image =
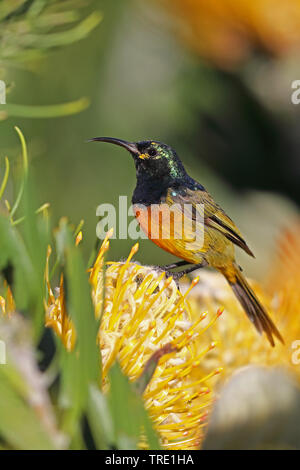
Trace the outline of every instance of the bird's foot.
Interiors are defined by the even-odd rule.
[[[202,263],[196,264],[187,269],[180,271],[173,272],[169,270],[172,269],[181,265],[188,264],[190,264],[185,262],[180,262],[175,264],[163,267],[159,267],[159,269],[165,272],[167,278],[172,277],[175,282],[176,282],[177,286],[179,286],[179,282],[181,278],[190,273],[198,269],[209,266],[207,265],[209,264],[205,261],[200,262]],[[169,269],[164,269],[167,268]]]
[[[184,266],[191,263],[189,263],[185,261],[180,261],[178,262],[163,266],[159,266],[159,269],[165,271],[169,271],[171,269],[178,268],[176,267]]]
[[[178,282],[179,281],[181,277],[183,277],[184,273],[183,275],[182,272],[173,272],[168,270],[164,270],[165,273],[167,278],[172,277],[175,282]]]

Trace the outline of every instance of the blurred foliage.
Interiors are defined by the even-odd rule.
[[[12,67],[31,67],[33,62],[44,57],[46,52],[69,45],[86,37],[102,20],[102,16],[99,11],[94,11],[83,19],[81,18],[89,1],[75,0],[60,1],[56,0],[2,0],[0,7],[0,78],[5,79],[7,74],[6,70]],[[75,101],[63,104],[43,106],[34,106],[15,104],[5,104],[1,106],[0,119],[5,119],[10,116],[32,118],[44,118],[64,116],[80,112],[88,106],[89,102],[86,97]],[[11,91],[8,85],[7,94]]]
[[[5,119],[9,117],[41,118],[46,118],[66,116],[79,113],[87,108],[89,104],[89,100],[84,97],[80,99],[72,102],[55,105],[33,106],[26,105],[8,104],[2,104],[0,114],[0,119]]]
[[[15,314],[12,318],[0,318],[0,338],[6,345],[6,356],[7,364],[0,366],[0,436],[1,448],[34,449],[51,449],[63,447],[67,444],[66,436],[59,432],[57,426],[57,420],[48,392],[48,385],[46,377],[39,372],[36,360],[36,351],[32,342],[32,335],[29,326],[20,315]]]
[[[84,38],[98,25],[102,18],[101,14],[96,11],[87,16],[85,19],[81,20],[82,13],[80,13],[80,9],[86,7],[89,2],[82,0],[2,0],[0,7],[0,22],[1,26],[0,41],[0,66],[16,65],[19,66],[24,62],[39,58],[46,52],[54,48],[66,46]]]

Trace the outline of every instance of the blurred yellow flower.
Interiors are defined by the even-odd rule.
[[[46,327],[52,327],[58,337],[60,337],[66,349],[69,351],[73,350],[76,340],[76,334],[74,326],[67,313],[66,309],[63,274],[61,275],[59,288],[56,289],[57,293],[56,298],[53,292],[50,284],[49,275],[49,260],[51,253],[51,249],[49,246],[48,249],[46,263],[45,277],[48,294],[48,299],[45,303],[45,309],[46,313],[45,318],[45,323]]]
[[[300,0],[287,0],[283,1],[273,0],[213,0],[209,1],[203,0],[159,0],[167,9],[168,13],[175,21],[175,28],[191,48],[201,55],[224,67],[230,67],[243,60],[255,49],[259,47],[273,55],[279,56],[287,54],[300,47]]]
[[[1,296],[0,297],[0,308],[2,312],[3,316],[4,315],[10,316],[13,312],[14,313],[16,309],[15,303],[11,289],[9,285],[5,285],[6,290],[6,294],[5,297]]]
[[[273,309],[278,320],[278,324],[284,336],[286,344],[285,353],[286,351],[286,361],[291,369],[300,381],[300,364],[294,361],[295,345],[299,351],[300,331],[300,292],[299,288],[300,284],[300,223],[299,221],[282,234],[277,246],[277,254],[271,267],[270,272],[265,284],[265,290],[271,297]]]
[[[271,297],[272,301],[272,306],[278,318],[280,326],[285,336],[286,345],[290,345],[294,340],[300,340],[300,292],[299,288],[300,284],[300,220],[289,229],[284,232],[278,242],[276,256],[265,283],[265,289]]]
[[[209,340],[213,338],[219,343],[219,347],[207,354],[201,364],[204,370],[209,370],[217,364],[221,364],[225,371],[220,378],[221,382],[239,368],[250,364],[276,366],[284,366],[300,381],[300,364],[293,364],[293,343],[300,340],[300,323],[299,319],[300,303],[300,224],[297,224],[293,229],[283,235],[278,246],[278,254],[275,259],[268,278],[262,286],[252,282],[254,290],[272,315],[285,341],[285,345],[277,344],[275,348],[270,347],[263,337],[258,336],[255,330],[249,323],[245,315],[220,275],[206,271],[199,272],[200,281],[189,297],[188,301],[193,314],[192,318],[197,318],[198,312],[205,308],[209,313],[208,317],[213,313],[216,306],[224,306],[224,312],[220,321],[216,322],[205,334]]]

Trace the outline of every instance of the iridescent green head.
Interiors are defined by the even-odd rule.
[[[161,142],[149,140],[150,141],[129,142],[119,139],[104,137],[98,137],[91,140],[95,141],[106,142],[121,146],[128,150],[133,157],[135,163],[137,176],[138,180],[150,180],[164,181],[168,180],[169,182],[181,180],[186,177],[186,173],[182,163],[179,158],[174,149],[167,145]]]

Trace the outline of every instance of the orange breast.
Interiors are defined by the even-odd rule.
[[[192,231],[192,224],[188,224],[184,219],[183,214],[180,210],[175,210],[170,212],[170,207],[166,204],[146,206],[134,205],[134,212],[141,228],[150,240],[151,240],[158,246],[168,252],[191,263],[201,262],[201,256],[199,252],[197,244],[195,245],[194,240],[195,236]]]

